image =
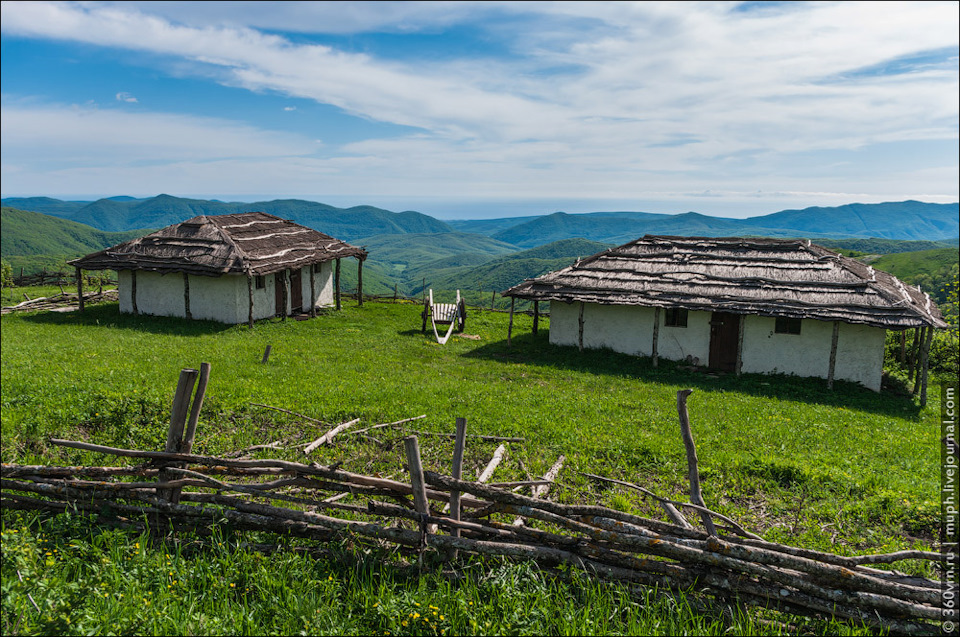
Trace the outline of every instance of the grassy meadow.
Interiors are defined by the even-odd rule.
[[[562,453],[568,461],[550,496],[564,502],[593,503],[661,518],[657,508],[638,493],[587,479],[582,471],[634,482],[661,494],[686,499],[686,461],[676,413],[676,391],[692,388],[688,403],[706,503],[767,539],[848,554],[931,546],[939,524],[939,391],[933,383],[926,409],[896,390],[876,393],[842,382],[829,392],[822,380],[787,377],[712,375],[615,353],[549,346],[546,320],[535,337],[530,316],[517,316],[512,347],[506,346],[507,315],[472,310],[463,335],[442,346],[420,331],[420,306],[347,301],[342,312],[329,311],[310,321],[262,321],[254,327],[119,314],[116,302],[92,306],[84,313],[33,313],[2,317],[2,461],[26,464],[121,464],[121,459],[48,445],[52,436],[128,448],[162,450],[179,369],[209,362],[213,366],[194,453],[216,455],[280,439],[309,442],[328,428],[253,403],[282,407],[331,424],[357,418],[367,426],[426,414],[409,428],[429,432],[453,432],[456,417],[466,417],[469,434],[524,437],[525,443],[511,443],[494,481],[542,475]],[[364,546],[317,546],[303,540],[224,531],[222,537],[157,538],[72,517],[2,512],[2,633],[168,633],[333,634],[772,634],[781,629],[764,621],[776,613],[754,610],[724,614],[699,598],[664,596],[590,581],[577,573],[545,573],[528,564],[466,560],[456,581],[438,565],[420,574],[403,556]],[[405,479],[402,445],[380,445],[346,433],[309,457],[319,463],[342,462],[345,470]],[[421,437],[424,468],[448,474],[453,445],[444,438]],[[463,476],[476,477],[498,444],[468,439]],[[859,632],[855,626],[805,625],[816,633]],[[371,431],[384,443],[404,437],[402,430]],[[269,455],[303,460],[296,448]],[[902,571],[923,568],[910,562],[897,565]],[[266,346],[273,348],[268,363],[260,363]]]

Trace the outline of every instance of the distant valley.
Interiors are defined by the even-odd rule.
[[[418,297],[426,286],[448,294],[460,288],[471,302],[489,303],[492,291],[501,291],[525,279],[566,266],[578,259],[647,234],[698,236],[757,236],[810,238],[828,248],[872,255],[941,250],[931,263],[956,262],[960,204],[935,204],[912,201],[789,210],[745,219],[712,217],[692,212],[674,215],[631,211],[572,214],[560,212],[545,215],[495,219],[442,221],[416,211],[394,212],[371,206],[339,208],[316,202],[292,199],[249,203],[190,199],[161,195],[149,198],[113,197],[91,202],[67,201],[41,197],[3,199],[1,256],[18,271],[58,270],[67,259],[89,253],[192,217],[259,210],[280,216],[365,248],[371,253],[364,270],[364,290],[376,294],[399,293]],[[930,279],[930,267],[912,263],[908,269]],[[355,286],[355,270],[344,268],[344,286]],[[894,263],[912,261],[904,257]]]

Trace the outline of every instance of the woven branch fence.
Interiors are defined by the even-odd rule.
[[[703,591],[724,599],[814,617],[847,619],[902,634],[930,634],[945,611],[941,582],[868,566],[908,560],[944,561],[939,552],[911,551],[874,555],[843,556],[764,541],[732,520],[696,503],[675,502],[656,496],[671,522],[633,515],[601,506],[558,503],[546,497],[564,467],[562,455],[542,479],[514,483],[486,484],[506,450],[502,444],[476,482],[461,478],[463,453],[467,439],[465,419],[457,419],[451,475],[422,470],[418,435],[403,438],[410,482],[347,472],[336,467],[280,460],[201,456],[190,453],[210,366],[203,364],[195,397],[191,401],[197,370],[182,370],[165,452],[115,448],[54,438],[50,444],[143,461],[132,466],[32,466],[4,464],[0,468],[0,496],[4,508],[106,514],[129,521],[144,520],[155,529],[206,531],[225,522],[236,529],[266,531],[329,541],[346,540],[399,547],[415,552],[438,551],[444,559],[454,561],[466,554],[535,561],[546,567],[566,565],[587,571],[598,578],[676,591]],[[306,447],[315,449],[355,424],[355,420],[332,429]],[[693,500],[697,499],[696,459],[689,436],[688,454]],[[689,434],[684,391],[678,393],[678,409],[685,440]],[[681,510],[691,511],[701,519],[703,531],[687,520]],[[642,486],[611,480],[645,491]],[[529,487],[530,496],[517,492]]]

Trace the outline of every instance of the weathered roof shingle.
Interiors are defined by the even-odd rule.
[[[537,300],[662,307],[848,322],[895,329],[920,326],[947,327],[937,307],[926,294],[891,275],[807,241],[757,238],[721,238],[648,236],[587,258],[571,266],[522,283],[502,293],[506,296]]]
[[[344,257],[366,258],[366,251],[317,231],[263,212],[195,217],[134,240],[128,241],[70,262],[74,266],[89,270],[132,269],[162,272],[184,272],[197,275],[218,276],[225,274],[263,275]]]

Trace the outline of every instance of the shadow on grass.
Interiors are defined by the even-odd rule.
[[[190,336],[200,336],[220,333],[234,329],[235,326],[207,320],[189,320],[184,318],[126,314],[120,313],[118,303],[102,303],[86,307],[82,313],[78,311],[66,312],[39,312],[23,316],[21,320],[48,325],[79,326],[101,326],[167,335]]]
[[[657,368],[653,367],[652,358],[621,354],[609,349],[585,349],[581,352],[577,347],[552,345],[548,342],[548,330],[535,335],[528,333],[513,337],[511,346],[504,340],[482,345],[462,355],[466,357],[553,367],[572,371],[634,379],[653,384],[673,385],[705,392],[735,392],[772,399],[797,401],[834,407],[841,407],[898,418],[919,418],[920,408],[910,397],[887,389],[878,394],[855,383],[836,380],[833,391],[827,388],[825,379],[784,375],[744,374],[739,377],[732,373],[717,372],[700,368],[695,370],[682,363],[661,359]]]

